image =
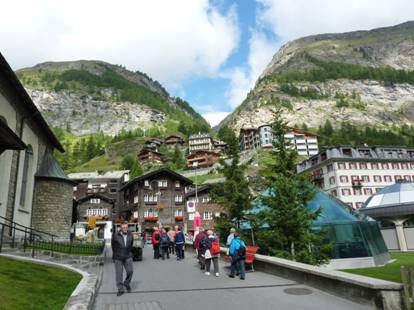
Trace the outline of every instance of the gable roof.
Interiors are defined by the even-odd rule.
[[[36,123],[53,146],[61,152],[65,152],[63,147],[57,138],[54,134],[45,120],[22,85],[14,72],[11,68],[2,54],[0,52],[0,75],[4,80],[5,86],[8,86],[20,100],[17,100],[15,103],[22,107],[22,109],[26,110],[28,115],[30,115],[29,120],[34,120]]]
[[[198,186],[197,190],[197,194],[200,194],[202,192],[207,191],[211,189],[211,184],[206,184],[204,185]],[[190,197],[195,196],[196,190],[194,189],[190,190],[186,195],[186,197]]]
[[[74,181],[67,177],[63,170],[51,153],[47,150],[44,155],[40,166],[38,170],[35,175],[36,180],[37,179],[51,179],[63,181],[74,185],[78,183]]]
[[[168,168],[160,168],[162,169],[155,170],[145,174],[137,177],[133,179],[123,186],[120,190],[122,191],[132,185],[138,182],[142,181],[146,179],[155,177],[159,175],[166,174],[173,176],[178,179],[185,183],[183,184],[185,185],[189,185],[193,183],[191,180],[176,172]]]

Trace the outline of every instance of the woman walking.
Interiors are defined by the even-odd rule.
[[[214,273],[217,278],[219,275],[219,262],[218,262],[220,254],[220,245],[217,239],[212,230],[208,230],[207,233],[206,246],[206,250],[204,254],[205,261],[206,275],[210,275],[210,270],[211,262],[213,262],[214,268]]]

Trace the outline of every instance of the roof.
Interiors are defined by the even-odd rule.
[[[115,200],[104,195],[99,193],[94,193],[92,194],[86,195],[82,197],[81,197],[76,201],[79,203],[85,202],[86,201],[92,198],[98,198],[108,202],[109,203],[113,204],[115,201]]]
[[[129,174],[129,170],[121,170],[117,171],[110,171],[106,172],[96,171],[90,172],[70,173],[68,176],[69,178],[74,180],[87,179],[100,179],[98,180],[105,179],[117,179],[121,178],[125,173]]]
[[[414,183],[408,182],[401,182],[386,187],[370,197],[366,202],[364,206],[365,209],[372,208],[390,207],[392,206],[396,207],[397,206],[412,204],[414,205]]]
[[[225,177],[223,177],[219,178],[209,179],[203,182],[203,185],[208,184],[214,184],[223,183],[227,180],[226,179]]]
[[[3,76],[5,80],[4,82],[9,84],[5,85],[12,89],[19,99],[16,103],[20,105],[23,109],[27,111],[30,116],[26,120],[33,120],[41,129],[44,134],[53,146],[61,152],[65,152],[63,147],[57,138],[54,134],[45,120],[22,85],[14,72],[11,68],[2,54],[0,52],[0,76]]]
[[[141,181],[143,181],[150,178],[153,178],[159,175],[165,174],[173,176],[178,179],[184,182],[186,184],[184,185],[189,185],[193,183],[191,180],[176,172],[168,168],[160,168],[162,169],[155,170],[145,174],[137,177],[130,181],[126,184],[120,189],[122,191],[127,188],[131,185]]]
[[[35,178],[40,179],[52,179],[64,181],[73,184],[73,185],[78,184],[75,182],[67,177],[63,170],[53,156],[49,151],[46,151],[44,156],[43,157],[42,162],[38,170],[35,175]]]
[[[207,190],[210,190],[211,188],[211,184],[204,184],[202,185],[197,187],[197,194]],[[190,190],[186,195],[186,197],[190,197],[195,196],[196,190],[194,189]]]
[[[0,142],[0,151],[1,149],[22,150],[26,148],[26,147],[25,143],[15,134],[11,128],[9,128],[7,124],[0,119],[0,137],[2,138]]]

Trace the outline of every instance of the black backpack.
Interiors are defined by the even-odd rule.
[[[246,248],[241,242],[240,240],[240,246],[237,250],[237,253],[239,257],[245,257],[246,255]]]

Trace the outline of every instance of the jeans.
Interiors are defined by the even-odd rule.
[[[205,259],[205,264],[207,273],[208,272],[210,272],[211,261],[212,263],[213,261],[214,269],[214,273],[218,273],[219,272],[219,268],[218,257],[213,257],[209,259]]]
[[[177,259],[184,259],[184,252],[183,248],[184,244],[176,244],[176,247]]]
[[[175,254],[175,246],[174,242],[170,242],[169,251],[171,254]]]
[[[132,258],[127,258],[129,259],[119,260],[114,260],[115,265],[116,283],[117,287],[119,291],[124,291],[124,286],[129,286],[132,278],[133,272],[133,262]],[[124,281],[123,280],[123,271],[124,267],[126,272],[126,277]]]
[[[169,246],[162,246],[161,249],[161,256],[164,261],[165,258],[165,254],[169,260],[170,257],[169,254]]]
[[[232,275],[233,277],[238,270],[240,274],[240,278],[243,279],[245,278],[245,260],[238,257],[234,257],[233,255],[232,259],[230,273],[231,277]]]
[[[159,244],[153,244],[154,254],[154,259],[158,259],[160,256],[160,248]]]

